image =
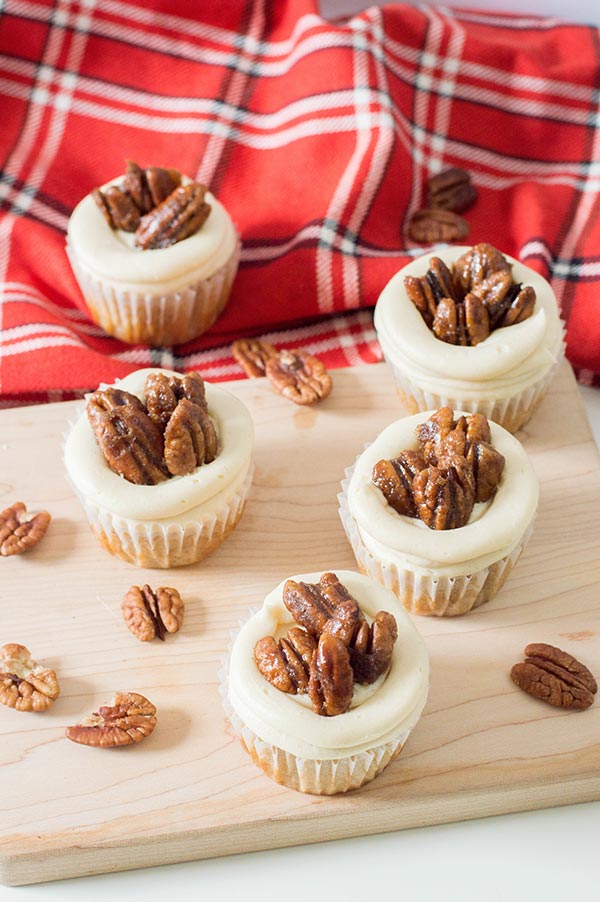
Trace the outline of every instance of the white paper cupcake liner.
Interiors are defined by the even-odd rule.
[[[423,411],[436,410],[446,406],[454,410],[459,410],[469,413],[480,412],[510,432],[515,433],[526,424],[543,398],[564,355],[565,345],[563,340],[558,358],[539,380],[516,394],[508,396],[474,400],[447,393],[439,394],[424,389],[406,374],[393,358],[391,354],[382,347],[385,359],[391,370],[397,389],[406,408],[412,414]]]
[[[343,793],[357,789],[374,779],[399,755],[422,711],[416,713],[412,724],[387,742],[356,754],[332,759],[315,759],[299,757],[262,739],[245,724],[234,709],[228,697],[228,678],[230,654],[235,634],[230,636],[230,645],[219,672],[219,690],[225,714],[235,734],[256,765],[272,780],[293,790],[316,795],[331,795]]]
[[[252,480],[254,467],[251,466],[241,486],[231,494],[217,511],[201,517],[201,506],[189,512],[190,520],[184,524],[137,520],[118,516],[92,502],[72,486],[83,507],[93,532],[102,546],[112,554],[138,566],[152,568],[167,568],[187,565],[201,561],[218,548],[236,526],[242,515]]]
[[[347,499],[348,489],[354,469],[355,465],[345,470],[345,479],[341,482],[342,492],[338,495],[340,519],[352,548],[360,570],[394,593],[410,613],[426,616],[456,616],[464,614],[492,599],[500,590],[523,552],[532,534],[535,516],[529,524],[520,540],[510,553],[487,567],[462,575],[451,577],[417,573],[407,567],[403,568],[390,561],[379,560],[366,547],[360,535],[357,525],[350,512]]]
[[[226,263],[207,278],[201,279],[180,290],[164,294],[120,289],[91,273],[78,258],[71,245],[67,243],[66,252],[72,268],[92,317],[107,333],[127,343],[140,343],[155,346],[171,346],[191,340],[206,331],[215,321],[226,305],[239,262],[241,250],[240,240]]]

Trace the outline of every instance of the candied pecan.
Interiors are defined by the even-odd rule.
[[[322,592],[319,585],[306,583],[288,579],[284,585],[282,598],[286,607],[296,622],[314,637],[319,638],[327,620],[334,614],[335,606]]]
[[[464,212],[473,206],[478,196],[477,192],[472,183],[468,172],[460,168],[450,168],[428,179],[428,202],[430,207],[442,208],[458,213]]]
[[[510,276],[511,266],[502,253],[487,243],[479,243],[471,248],[456,261],[455,268],[455,279],[464,294],[476,290],[477,286],[492,275],[492,273],[503,272]]]
[[[266,361],[265,368],[266,376],[280,394],[297,404],[303,405],[312,404],[325,398],[330,394],[332,387],[331,378],[322,362],[317,358],[301,350],[292,351],[288,350],[282,350]]]
[[[588,668],[568,653],[556,647],[543,643],[532,643],[525,647],[525,661],[514,665],[510,672],[513,682],[527,693],[554,706],[581,710],[590,707],[597,691],[597,683]]]
[[[184,604],[178,591],[170,587],[159,587],[155,591],[147,584],[142,587],[132,586],[124,596],[121,603],[121,611],[128,628],[140,641],[150,641],[156,637],[163,641],[167,633],[176,633],[182,625],[184,613]]]
[[[303,694],[308,692],[310,664],[317,646],[317,640],[304,630],[299,628],[293,628],[277,642],[272,636],[265,636],[256,643],[254,650],[254,660],[260,672],[276,689],[291,694]]]
[[[466,458],[472,469],[475,482],[475,501],[484,502],[490,500],[497,490],[505,465],[505,457],[488,442],[482,441],[471,442]]]
[[[148,167],[144,170],[134,161],[128,160],[126,173],[122,183],[122,189],[131,199],[138,210],[138,224],[140,215],[146,214],[168,197],[181,183],[181,175],[176,169],[166,169],[158,167]]]
[[[404,278],[404,284],[407,295],[411,301],[420,313],[427,325],[431,328],[437,307],[437,302],[426,279],[420,277],[408,276]]]
[[[409,238],[417,244],[428,244],[440,242],[449,242],[464,239],[469,233],[470,229],[467,221],[453,211],[436,208],[428,208],[417,211],[411,218],[408,227]]]
[[[419,425],[416,430],[423,457],[427,463],[436,463],[440,444],[446,437],[454,427],[454,414],[451,408],[447,407],[442,407],[435,413],[424,423]]]
[[[356,682],[365,685],[373,683],[390,668],[394,645],[398,636],[397,624],[393,615],[388,612],[380,611],[376,615],[371,625],[364,628],[359,640],[350,650],[350,658]]]
[[[99,707],[98,711],[86,717],[76,725],[67,727],[65,733],[67,738],[74,742],[89,746],[107,748],[123,746],[140,742],[152,733],[157,723],[155,706],[141,694],[130,692],[116,692],[111,705]]]
[[[110,468],[133,484],[156,484],[167,478],[169,474],[163,459],[163,436],[137,397],[115,389],[97,390],[88,399],[87,414],[100,448]]]
[[[116,185],[109,187],[103,191],[96,189],[91,194],[111,229],[115,230],[119,229],[128,232],[135,232],[140,222],[140,210],[128,193]]]
[[[412,482],[415,475],[427,466],[425,461],[419,452],[408,450],[402,452],[397,458],[390,460],[380,460],[375,464],[372,474],[372,482],[380,489],[389,505],[399,514],[411,517],[417,516],[412,489]]]
[[[336,574],[331,572],[326,572],[321,575],[317,588],[334,611],[341,602],[352,601],[356,603],[347,589],[339,580]]]
[[[509,326],[517,323],[522,322],[532,316],[534,310],[536,298],[535,290],[530,286],[523,287],[518,285],[520,290],[513,300],[502,321],[502,326]]]
[[[51,520],[51,515],[46,511],[41,511],[28,519],[24,519],[26,512],[26,505],[21,502],[16,502],[0,513],[0,556],[7,556],[23,554],[38,544],[43,537]]]
[[[438,303],[443,298],[449,298],[455,301],[461,300],[457,294],[452,275],[444,261],[437,257],[431,257],[428,270],[424,278],[429,285],[433,295]]]
[[[354,675],[350,660],[349,650],[341,639],[327,633],[322,633],[311,664],[308,693],[316,713],[323,716],[334,716],[344,713],[349,709],[353,697]]]
[[[60,691],[56,673],[52,670],[44,667],[33,660],[27,648],[19,644],[9,643],[0,648],[0,703],[20,711],[40,713],[50,707],[59,695]]]
[[[471,443],[476,441],[491,442],[491,434],[488,420],[484,414],[476,412],[471,414],[466,418],[467,426],[467,442]]]
[[[266,362],[277,355],[277,352],[273,345],[260,339],[241,339],[233,342],[231,346],[231,354],[244,371],[249,378],[257,378],[265,376]]]
[[[198,183],[189,183],[176,189],[160,204],[142,217],[135,234],[135,245],[143,249],[165,248],[185,239],[199,230],[210,214],[211,208],[205,201],[206,187]]]
[[[413,492],[419,516],[430,529],[454,529],[466,525],[472,511],[474,499],[469,490],[467,480],[461,481],[456,466],[441,469],[435,466],[431,466],[417,474],[413,481]]]
[[[216,457],[218,446],[216,432],[207,410],[185,398],[181,398],[165,429],[164,438],[164,453],[166,465],[171,475],[186,475],[202,464],[212,462]]]
[[[322,635],[328,634],[337,637],[348,647],[351,645],[358,629],[359,625],[364,619],[357,603],[354,599],[350,598],[340,602],[336,606],[333,615],[328,619],[323,628]]]
[[[432,326],[432,330],[437,338],[449,344],[462,344],[459,323],[459,313],[460,305],[450,298],[442,298],[439,302],[437,307]]]
[[[484,302],[473,293],[469,293],[464,297],[465,318],[469,341],[470,346],[475,346],[486,339],[490,333],[490,323],[489,314]]]
[[[151,166],[146,168],[145,173],[146,181],[151,198],[152,204],[155,207],[159,206],[173,191],[181,185],[181,175],[177,170]]]
[[[199,373],[193,371],[182,376],[168,375],[162,372],[152,373],[147,377],[145,385],[145,397],[148,414],[160,428],[164,432],[171,416],[175,410],[179,401],[184,398],[203,408],[207,409],[204,381]]]

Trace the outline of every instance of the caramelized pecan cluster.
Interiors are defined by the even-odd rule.
[[[269,635],[257,641],[254,651],[254,660],[260,672],[276,689],[291,694],[308,694],[316,713],[323,716],[333,716],[346,712],[351,704],[355,683],[366,685],[373,683],[389,669],[394,645],[397,638],[397,626],[394,616],[384,611],[377,613],[371,625],[367,622],[356,601],[333,573],[324,573],[317,585],[289,580],[284,584],[283,601],[298,626],[290,629],[279,641]]]
[[[436,257],[431,258],[429,268],[424,277],[407,276],[403,281],[408,296],[437,338],[453,345],[474,346],[483,341],[496,329],[524,321],[533,314],[536,297],[534,288],[515,282],[512,277],[512,267],[503,255],[489,244],[483,243],[474,246],[449,269],[443,261]]]
[[[130,482],[142,485],[153,485],[177,475],[186,475],[202,464],[211,462],[218,454],[218,440],[215,428],[208,412],[203,379],[197,372],[179,377],[154,372],[147,377],[145,388],[145,404],[133,394],[113,387],[95,392],[88,399],[87,414],[100,448],[110,468]]]
[[[401,515],[420,518],[430,529],[454,529],[466,525],[476,502],[486,502],[494,496],[504,468],[505,459],[491,444],[491,436],[487,417],[478,413],[462,416],[455,422],[453,411],[447,407],[439,410],[427,421],[417,428],[419,450],[404,450],[395,459],[378,461],[373,468],[372,481],[382,492],[388,504]]]
[[[96,189],[91,193],[111,229],[135,233],[135,245],[143,250],[168,247],[198,231],[207,219],[211,209],[205,198],[207,189],[204,185],[194,182],[182,185],[182,176],[177,170],[154,167],[143,169],[133,161],[128,161],[125,176],[120,185],[112,185],[102,190]]]

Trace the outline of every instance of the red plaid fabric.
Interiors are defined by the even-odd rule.
[[[596,299],[600,277],[600,58],[598,29],[535,18],[394,5],[372,8],[344,23],[325,22],[312,0],[209,0],[195,5],[178,0],[5,0],[0,18],[0,391],[3,404],[67,398],[145,364],[198,369],[213,381],[242,375],[227,351],[230,340],[241,335],[266,334],[277,346],[306,346],[332,367],[381,359],[369,312],[386,282],[409,258],[424,251],[406,239],[406,221],[423,203],[427,176],[451,165],[468,168],[479,191],[479,201],[468,214],[471,242],[488,241],[550,277],[568,324],[568,354],[584,382],[600,381],[600,313]],[[63,249],[69,212],[87,191],[123,171],[125,157],[146,165],[173,166],[208,184],[229,210],[243,237],[242,262],[228,307],[209,333],[177,349],[132,348],[104,335],[89,319]]]

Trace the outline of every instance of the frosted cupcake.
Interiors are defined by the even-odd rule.
[[[200,335],[212,325],[226,305],[239,262],[240,241],[231,219],[224,207],[204,186],[184,177],[177,171],[150,167],[144,170],[130,160],[125,176],[114,180],[88,194],[76,207],[69,221],[66,250],[91,316],[108,333],[128,343],[142,343],[155,346],[180,344]]]
[[[443,249],[437,257],[426,255],[415,260],[398,272],[383,290],[375,309],[375,325],[379,341],[403,401],[410,412],[423,411],[448,406],[455,410],[482,413],[513,433],[527,422],[544,395],[564,353],[564,331],[554,294],[548,282],[533,270],[487,244]]]
[[[499,591],[521,555],[531,535],[539,497],[538,480],[522,446],[510,433],[480,414],[463,415],[444,408],[436,412],[429,411],[396,421],[384,430],[347,471],[340,498],[340,516],[361,570],[392,591],[410,612],[425,615],[460,615],[490,600]]]
[[[242,515],[252,476],[253,426],[251,416],[242,402],[228,392],[204,382],[197,372],[181,376],[166,370],[144,368],[90,395],[84,412],[70,430],[65,446],[65,461],[68,477],[84,508],[94,534],[109,552],[139,566],[166,568],[198,562],[214,551],[233,530]]]
[[[429,662],[422,638],[394,596],[369,578],[350,571],[337,571],[337,575],[312,573],[284,581],[267,596],[260,610],[243,625],[233,643],[223,687],[225,707],[238,737],[257,765],[272,779],[290,788],[314,794],[334,794],[356,789],[373,779],[398,756],[425,705],[428,689]]]

